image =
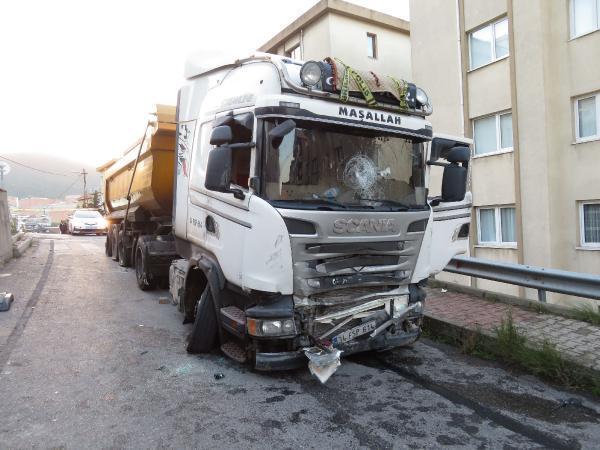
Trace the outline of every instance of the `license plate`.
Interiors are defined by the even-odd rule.
[[[372,332],[376,329],[376,321],[370,321],[343,332],[334,337],[332,340],[333,345],[342,344],[352,340],[359,336]]]

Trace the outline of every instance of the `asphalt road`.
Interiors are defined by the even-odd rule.
[[[600,441],[600,405],[589,398],[554,388],[534,378],[512,373],[495,364],[462,355],[452,348],[423,339],[412,347],[384,353],[370,353],[346,359],[325,386],[304,370],[267,374],[254,372],[217,354],[193,357],[185,352],[184,341],[189,329],[175,307],[159,300],[169,296],[167,291],[144,293],[137,289],[132,269],[124,269],[103,255],[103,238],[45,235],[23,257],[0,268],[0,289],[14,292],[16,300],[11,311],[0,313],[0,448],[329,448],[582,448],[597,448]]]

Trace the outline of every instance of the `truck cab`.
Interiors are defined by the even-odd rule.
[[[191,59],[186,68],[186,83],[180,90],[177,108],[177,153],[173,224],[177,253],[182,257],[171,266],[170,289],[185,318],[194,325],[187,350],[202,353],[217,345],[234,360],[251,362],[258,370],[287,369],[307,364],[307,357],[315,371],[343,355],[408,345],[420,336],[425,296],[422,286],[429,276],[443,269],[452,257],[467,250],[470,206],[466,191],[469,155],[468,141],[446,137],[434,139],[432,126],[426,119],[432,108],[425,92],[413,84],[347,67],[339,60],[301,62],[274,55],[260,54],[246,58],[210,64]],[[443,166],[442,196],[434,198],[427,195],[431,166]]]

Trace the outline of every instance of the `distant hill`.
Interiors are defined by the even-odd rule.
[[[60,176],[39,172],[0,158],[0,161],[6,161],[10,166],[10,173],[4,177],[4,187],[9,195],[21,198],[30,197],[62,198],[66,195],[83,193],[83,178],[72,172],[80,172],[84,167],[88,173],[87,178],[87,191],[90,192],[100,188],[101,177],[92,166],[88,166],[66,159],[43,154],[26,153],[8,154],[3,153],[2,155],[22,164],[49,172],[68,175]]]

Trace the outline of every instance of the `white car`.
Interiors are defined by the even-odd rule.
[[[106,234],[107,230],[107,223],[101,214],[95,210],[80,210],[76,210],[69,222],[68,232],[72,234]]]

